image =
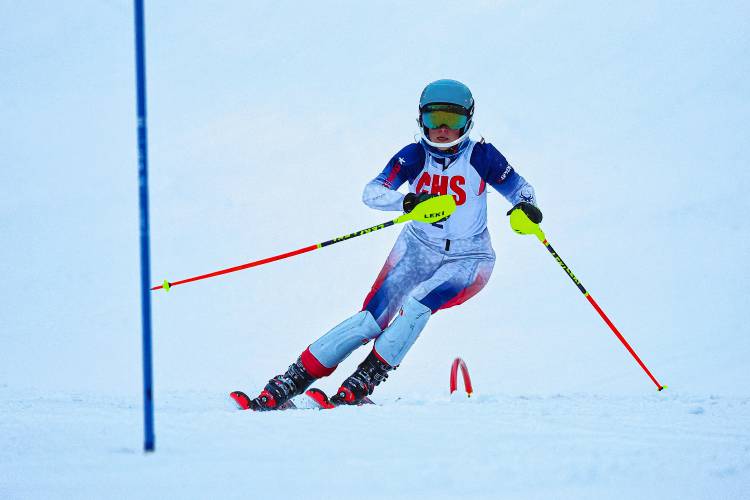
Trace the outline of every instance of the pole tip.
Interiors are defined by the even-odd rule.
[[[668,388],[668,386],[664,385],[663,386],[659,386],[658,391],[661,391]]]
[[[171,286],[171,285],[168,280],[165,279],[163,283],[162,288],[167,292],[170,290]]]

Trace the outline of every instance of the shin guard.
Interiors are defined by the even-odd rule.
[[[398,315],[376,340],[374,347],[375,351],[385,362],[394,367],[398,366],[417,338],[431,316],[431,310],[412,297],[409,297],[403,305]]]
[[[381,334],[382,331],[369,311],[361,311],[338,325],[325,334],[309,346],[308,350],[323,366],[333,369],[356,349]]]

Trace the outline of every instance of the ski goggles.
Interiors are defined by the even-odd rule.
[[[445,126],[456,131],[465,127],[469,119],[468,112],[464,107],[447,104],[431,104],[423,108],[421,112],[421,119],[424,126],[430,129],[436,129]]]

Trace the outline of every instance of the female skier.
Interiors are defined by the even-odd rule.
[[[279,408],[291,398],[304,392],[316,379],[330,375],[354,350],[374,339],[373,348],[354,373],[345,380],[330,401],[335,404],[358,404],[400,364],[431,316],[439,310],[458,305],[470,299],[484,287],[492,273],[495,257],[486,225],[486,189],[487,183],[505,197],[517,209],[523,210],[533,222],[540,223],[543,216],[536,206],[534,190],[495,147],[488,143],[471,140],[469,135],[473,125],[474,99],[468,87],[458,81],[443,79],[428,84],[422,92],[419,103],[420,141],[406,146],[393,156],[381,173],[364,187],[363,203],[377,210],[410,212],[416,205],[433,196],[452,194],[458,207],[448,219],[432,224],[410,222],[406,224],[364,301],[361,311],[336,326],[310,345],[284,373],[271,379],[259,395],[248,403],[253,410],[271,410]],[[407,181],[410,193],[404,195],[396,190]]]

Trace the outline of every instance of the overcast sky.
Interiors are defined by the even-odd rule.
[[[745,317],[749,309],[748,222],[749,13],[747,2],[463,2],[283,2],[146,2],[153,283],[178,279],[288,251],[394,218],[397,214],[372,211],[360,203],[361,189],[399,148],[414,140],[417,99],[425,83],[440,78],[459,78],[472,88],[476,98],[475,135],[494,143],[536,188],[548,238],[657,376],[677,391],[747,393],[750,338]],[[4,124],[0,138],[0,383],[19,386],[136,391],[141,383],[137,181],[132,3],[126,1],[2,2],[0,10],[0,107]],[[498,257],[491,283],[473,301],[435,316],[385,391],[443,390],[452,358],[462,354],[474,372],[478,392],[651,392],[650,382],[540,244],[508,231],[505,200],[491,192],[489,225]],[[304,256],[153,295],[156,387],[257,388],[292,361],[314,338],[359,309],[400,228],[392,228]],[[334,386],[366,352],[355,353],[329,383]]]

